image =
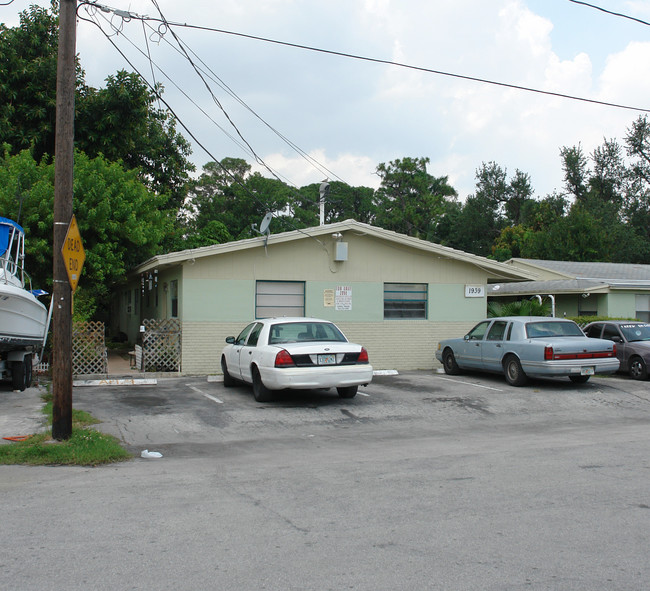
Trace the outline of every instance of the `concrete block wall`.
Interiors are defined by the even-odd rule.
[[[435,358],[435,352],[439,341],[443,339],[463,336],[476,322],[439,322],[390,320],[376,323],[368,322],[336,322],[350,341],[362,344],[368,350],[371,363],[374,369],[387,369],[406,370],[429,369],[441,367]],[[187,375],[212,375],[221,373],[220,358],[226,336],[237,336],[247,323],[188,322],[184,322],[182,342],[182,374]]]

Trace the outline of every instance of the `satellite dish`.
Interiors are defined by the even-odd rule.
[[[264,217],[260,225],[259,233],[264,234],[268,234],[270,233],[269,228],[270,223],[273,217],[272,212],[268,212]]]

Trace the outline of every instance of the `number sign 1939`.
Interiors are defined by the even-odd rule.
[[[485,296],[485,290],[483,285],[465,285],[465,298],[481,298]]]

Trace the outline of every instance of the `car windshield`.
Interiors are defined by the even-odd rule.
[[[628,342],[645,341],[650,341],[650,324],[625,324],[619,326],[625,338]]]
[[[269,344],[277,344],[293,342],[328,341],[341,342],[347,342],[346,338],[334,324],[321,322],[293,322],[291,323],[280,323],[272,325],[270,329]]]
[[[526,330],[528,338],[568,337],[573,337],[577,336],[584,337],[584,334],[577,324],[571,321],[549,322],[540,321],[526,324]]]

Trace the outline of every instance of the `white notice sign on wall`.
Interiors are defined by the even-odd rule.
[[[337,286],[336,290],[335,301],[335,309],[344,311],[352,309],[352,291],[350,286]]]

